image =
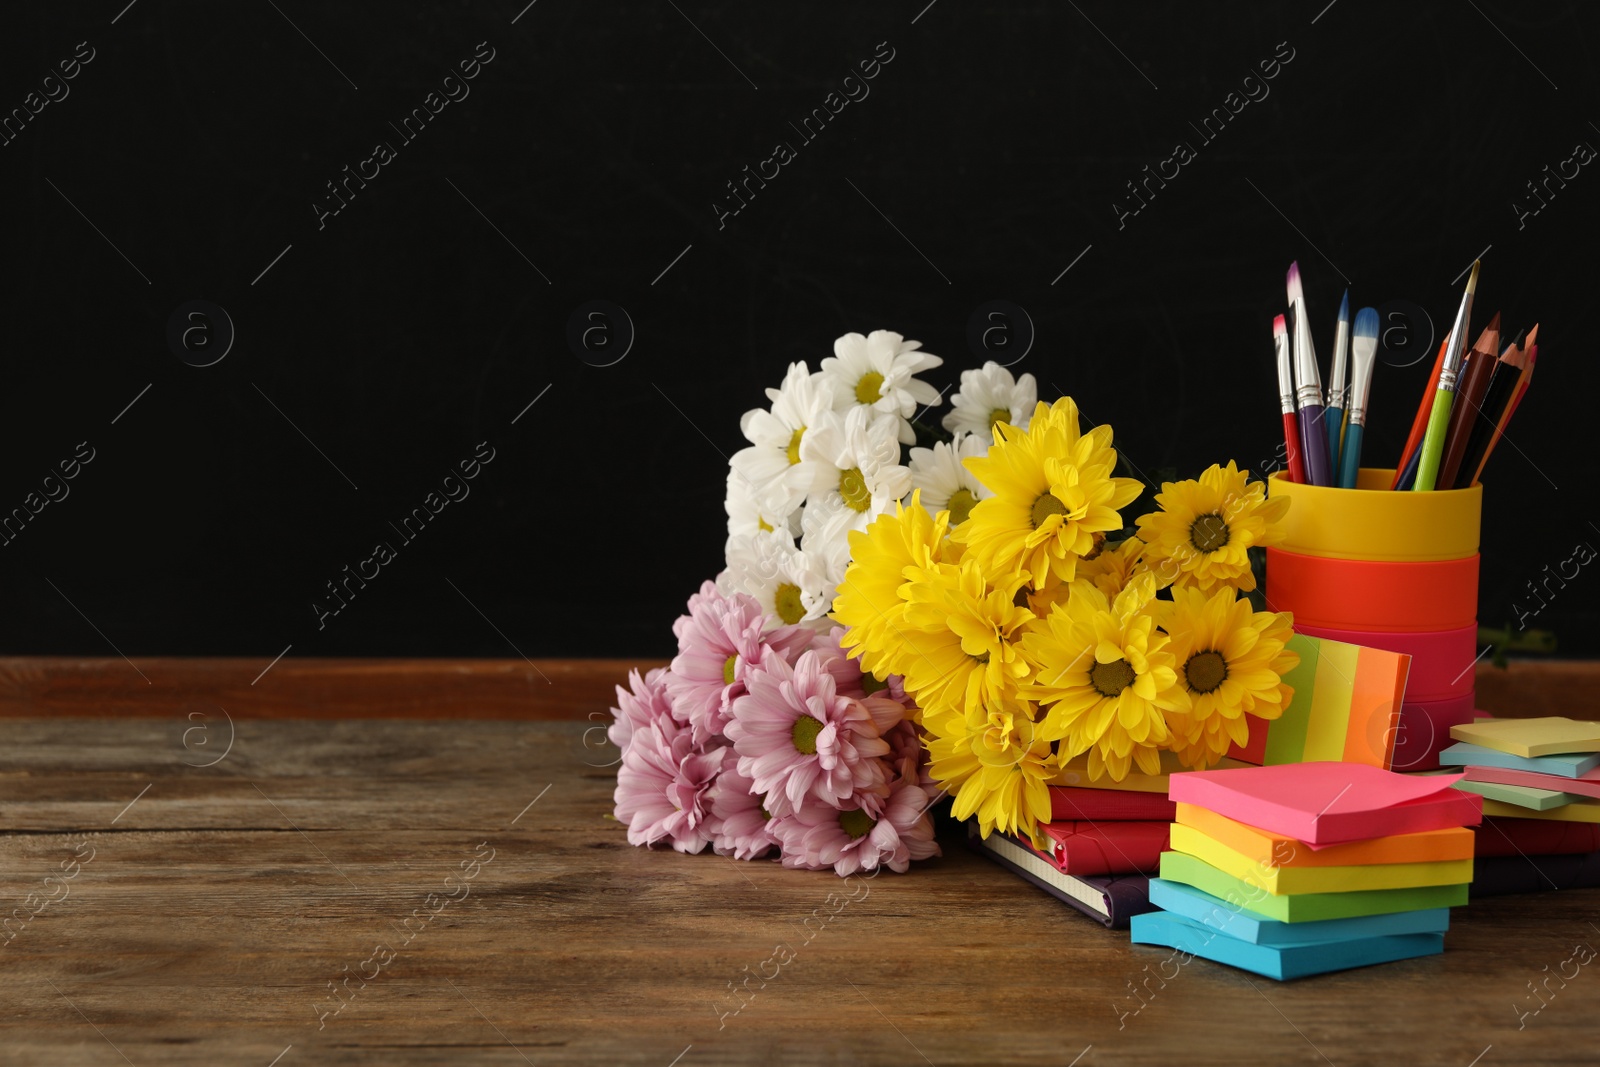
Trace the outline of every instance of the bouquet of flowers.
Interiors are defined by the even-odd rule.
[[[615,800],[632,842],[754,858],[777,848],[785,865],[850,874],[938,854],[926,808],[948,792],[956,817],[1039,841],[1038,823],[1049,819],[1048,783],[1078,758],[1091,778],[1160,773],[1163,750],[1187,768],[1205,768],[1248,737],[1247,716],[1276,719],[1293,695],[1281,678],[1296,665],[1290,615],[1255,611],[1246,595],[1256,584],[1247,549],[1277,541],[1285,507],[1230,462],[1189,481],[1164,484],[1153,511],[1125,532],[1120,510],[1139,498],[1141,482],[1118,476],[1110,426],[1082,431],[1075,401],[1037,402],[1035,381],[994,364],[963,372],[939,441],[917,419],[941,394],[915,375],[943,363],[894,332],[842,336],[816,373],[794,363],[766,409],[747,411],[740,426],[750,444],[729,462],[726,569],[696,595],[675,627],[680,651],[670,666],[621,687],[610,738],[624,750]]]

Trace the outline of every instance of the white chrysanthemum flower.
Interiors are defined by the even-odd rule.
[[[770,514],[763,510],[754,487],[739,470],[730,467],[724,507],[728,517],[728,532],[730,536],[752,535],[760,532],[778,530],[785,532],[793,539],[800,531],[800,509],[796,508],[784,516]]]
[[[962,371],[960,389],[952,396],[952,409],[943,417],[942,424],[952,434],[964,432],[973,434],[987,444],[993,444],[992,426],[998,420],[1026,430],[1037,402],[1036,382],[1031,374],[1025,373],[1015,380],[1008,369],[994,361],[989,361],[980,369]]]
[[[799,443],[802,462],[812,477],[806,488],[808,506],[834,492],[842,498],[842,505],[862,514],[875,509],[878,514],[910,490],[910,472],[901,462],[901,447],[897,434],[897,416],[885,415],[866,405],[853,406],[843,413],[833,412],[812,428]]]
[[[943,365],[942,358],[919,351],[921,342],[905,340],[901,334],[880,330],[865,337],[858,333],[847,334],[834,341],[835,358],[823,359],[820,372],[832,379],[844,404],[866,406],[895,418],[899,442],[908,445],[916,442],[910,420],[920,406],[935,406],[940,400],[939,391],[912,375]]]
[[[834,625],[826,616],[832,605],[836,584],[830,577],[823,561],[796,547],[785,532],[764,530],[753,535],[736,535],[729,538],[726,547],[726,568],[716,579],[718,590],[727,595],[740,591],[757,599],[767,616],[766,629],[770,630],[782,625],[802,624],[822,631]]]
[[[862,512],[846,505],[841,494],[835,490],[809,500],[803,510],[800,546],[808,556],[819,561],[835,588],[843,581],[850,559],[849,533],[863,530],[879,516],[893,511],[896,501],[886,500],[881,506],[875,503]]]
[[[964,459],[986,456],[989,446],[977,434],[958,432],[950,443],[938,442],[931,449],[915,448],[910,449],[910,468],[912,488],[921,490],[920,503],[932,514],[949,509],[951,529],[965,521],[977,501],[994,495],[963,464]]]
[[[791,364],[781,388],[765,390],[771,402],[771,410],[753,409],[742,415],[740,429],[751,445],[732,456],[731,467],[745,479],[764,514],[788,516],[798,508],[813,477],[800,453],[800,443],[807,430],[839,406],[839,395],[833,380],[820,373],[810,373],[804,361]]]

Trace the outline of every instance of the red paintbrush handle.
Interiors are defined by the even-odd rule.
[[[1306,479],[1300,447],[1297,417],[1295,413],[1289,412],[1282,415],[1284,433],[1287,450],[1287,463],[1292,480],[1299,483],[1305,483]]]

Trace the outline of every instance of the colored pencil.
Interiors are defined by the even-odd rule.
[[[1507,346],[1494,365],[1483,399],[1472,423],[1461,465],[1452,485],[1456,488],[1466,488],[1473,483],[1487,450],[1489,442],[1497,430],[1514,396],[1526,363],[1526,352],[1522,350],[1520,337]]]
[[[1378,312],[1373,308],[1361,308],[1355,319],[1352,372],[1348,394],[1347,425],[1343,433],[1339,486],[1346,488],[1356,487],[1380,323]]]
[[[1434,491],[1436,485],[1452,408],[1454,402],[1465,353],[1465,336],[1470,323],[1471,310],[1481,263],[1475,259],[1450,335],[1450,344],[1440,376],[1422,445],[1418,448],[1421,456],[1413,491]]]
[[[1403,470],[1396,473],[1395,488],[1399,491],[1410,491],[1414,485],[1421,458],[1421,451],[1420,447],[1412,452],[1409,460]]]
[[[1300,452],[1298,426],[1295,411],[1291,353],[1285,316],[1279,315],[1273,319],[1273,328],[1283,430],[1285,435],[1286,457],[1291,480],[1305,483],[1305,474]]]
[[[1406,444],[1396,465],[1396,472],[1390,489],[1399,489],[1403,473],[1411,467],[1411,462],[1422,440],[1450,340],[1448,336],[1442,341],[1411,428]]]
[[[1436,486],[1443,489],[1453,488],[1463,462],[1471,432],[1477,418],[1493,373],[1499,362],[1495,355],[1499,345],[1500,314],[1496,314],[1475,343],[1462,375],[1458,398],[1452,409]]]
[[[1522,371],[1519,384],[1505,414],[1502,418],[1479,466],[1474,483],[1481,479],[1482,472],[1500,439],[1505,436],[1505,430],[1525,396],[1530,389],[1538,353],[1538,347],[1535,342],[1537,333],[1537,326],[1529,333],[1525,350],[1527,355],[1526,364]]]
[[[1293,338],[1294,365],[1299,431],[1304,453],[1303,461],[1308,483],[1321,486],[1334,485],[1328,452],[1328,438],[1324,423],[1323,394],[1308,312],[1297,262],[1291,264],[1287,276],[1288,301],[1295,311]]]
[[[1330,455],[1330,467],[1334,475],[1330,484],[1339,485],[1339,476],[1344,416],[1348,401],[1347,370],[1350,341],[1350,330],[1348,289],[1342,298],[1338,316],[1330,376],[1327,386],[1327,406],[1324,417],[1327,426]]]

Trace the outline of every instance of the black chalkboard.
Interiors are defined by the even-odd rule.
[[[10,12],[0,47],[7,373],[0,430],[0,513],[26,515],[6,528],[2,649],[11,653],[493,655],[666,654],[682,599],[721,566],[725,459],[742,444],[737,421],[792,360],[821,360],[842,332],[893,328],[945,358],[936,386],[988,357],[1012,361],[1114,428],[1131,470],[1193,475],[1215,459],[1270,465],[1279,435],[1269,322],[1282,309],[1284,269],[1298,258],[1324,355],[1341,291],[1392,316],[1394,351],[1376,373],[1368,460],[1397,455],[1465,267],[1482,254],[1479,325],[1497,308],[1513,331],[1542,322],[1539,382],[1487,473],[1481,621],[1553,629],[1565,653],[1597,654],[1596,579],[1574,546],[1600,544],[1594,500],[1592,254],[1600,186],[1579,146],[1600,145],[1595,54],[1600,12],[1580,4],[994,4],[964,0],[778,5],[558,0],[393,4],[100,2]],[[1007,306],[1002,331],[972,330],[975,313]]]

